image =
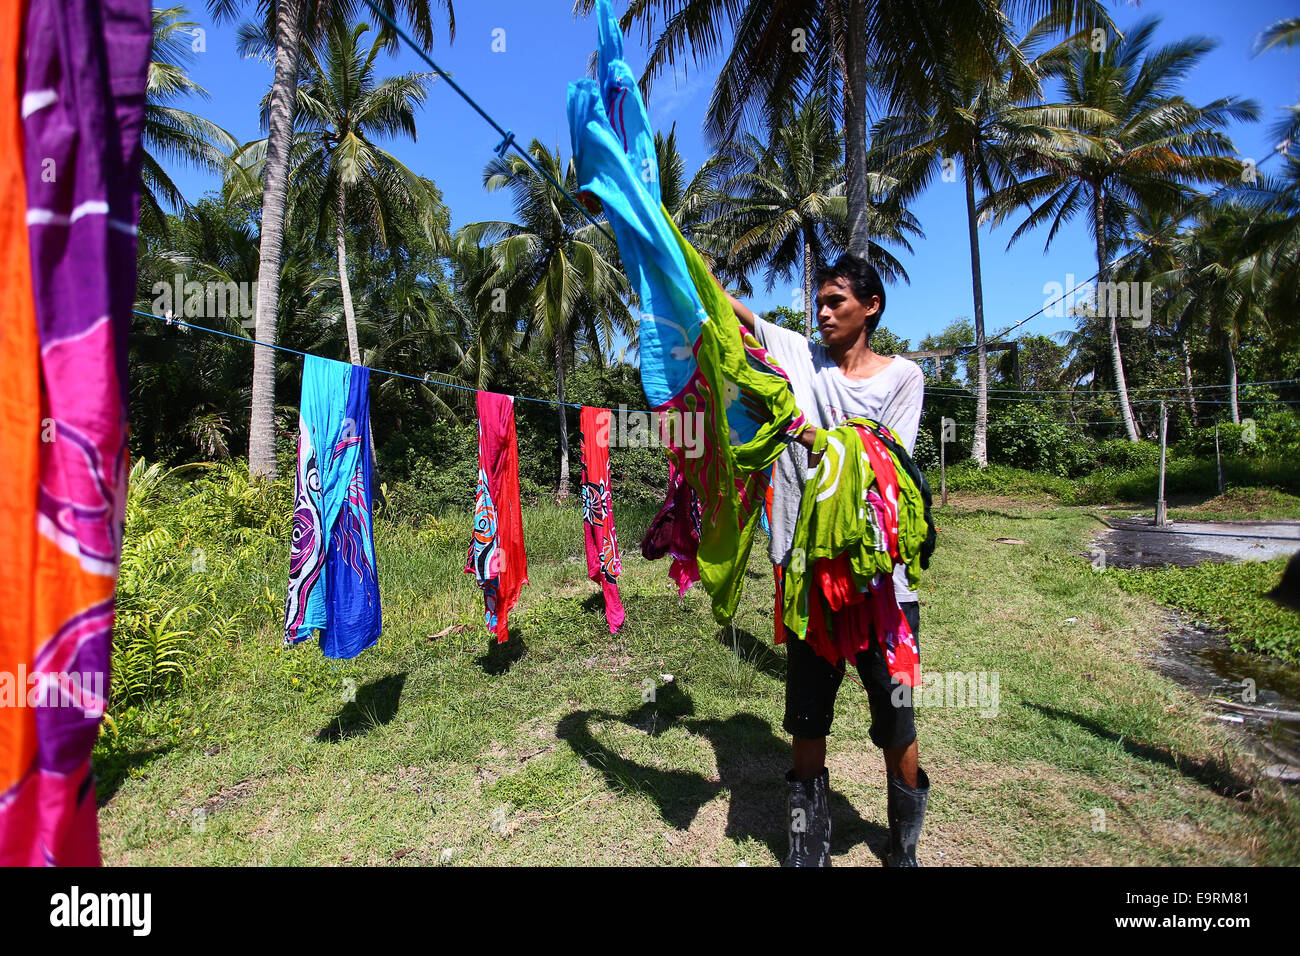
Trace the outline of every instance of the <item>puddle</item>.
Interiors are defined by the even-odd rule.
[[[1206,701],[1211,712],[1224,722],[1240,730],[1267,764],[1284,764],[1300,773],[1300,720],[1293,719],[1300,716],[1300,667],[1260,655],[1233,651],[1220,634],[1193,625],[1174,613],[1161,650],[1155,656],[1153,662],[1158,671]],[[1281,711],[1287,720],[1271,716],[1268,711]]]
[[[1186,617],[1171,611],[1171,625],[1153,662],[1158,671],[1204,700],[1208,711],[1225,723],[1239,730],[1259,755],[1272,777],[1284,774],[1293,781],[1300,780],[1300,668],[1262,655],[1233,651],[1221,633],[1194,626]],[[1158,529],[1145,517],[1114,518],[1101,518],[1109,527],[1094,538],[1090,554],[1095,566],[1104,551],[1104,566],[1142,569],[1169,565],[1189,567],[1212,562],[1238,562],[1288,557],[1300,550],[1300,521],[1240,521],[1206,522],[1179,521]]]
[[[1189,567],[1212,561],[1249,561],[1288,557],[1300,550],[1300,521],[1247,522],[1201,522],[1179,521],[1158,529],[1146,518],[1105,518],[1108,529],[1097,535],[1093,548],[1105,551],[1106,566],[1140,568],[1171,565]]]

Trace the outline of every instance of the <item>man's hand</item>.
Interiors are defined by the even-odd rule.
[[[808,426],[798,436],[797,441],[805,446],[810,452],[808,464],[810,468],[818,465],[822,458],[822,453],[810,454],[815,443],[817,429],[812,426]]]

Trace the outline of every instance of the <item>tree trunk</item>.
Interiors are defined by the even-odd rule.
[[[811,244],[805,234],[803,245],[804,284],[805,338],[811,339],[815,309],[814,304],[814,295],[812,287],[814,267]]]
[[[845,53],[848,82],[844,94],[845,153],[849,238],[849,252],[864,259],[870,259],[868,213],[870,200],[866,164],[867,123],[866,110],[867,77],[866,0],[848,0],[845,30]]]
[[[1117,315],[1107,315],[1113,368],[1118,396],[1125,428],[1130,441],[1137,442],[1139,438],[1128,396],[1117,328]],[[1096,233],[1096,245],[1099,269],[1096,302],[1100,312],[1103,300],[1102,291],[1104,284],[1109,282],[1109,266],[1105,227],[1104,198],[1101,185],[1097,183],[1094,187],[1094,222]],[[1115,297],[1106,297],[1109,304],[1114,304]],[[1114,311],[1107,307],[1106,312]]]
[[[1231,418],[1234,424],[1240,424],[1240,418],[1238,402],[1238,382],[1237,367],[1230,337],[1225,333],[1224,337],[1226,357],[1228,361],[1229,379],[1229,397]]]
[[[977,356],[977,400],[971,456],[982,469],[987,465],[988,389],[988,371],[981,270],[974,186],[974,174],[970,158],[964,156],[965,179],[973,290],[975,333]]]
[[[560,433],[560,467],[559,484],[557,490],[557,502],[563,502],[569,496],[570,488],[569,444],[567,426],[566,407],[564,403],[565,364],[564,357],[565,348],[562,335],[557,337],[555,345],[556,365],[556,393],[558,402],[557,409]]]
[[[359,348],[355,315],[348,276],[345,243],[344,221],[345,215],[345,195],[340,182],[337,197],[336,224],[336,238],[339,278],[344,308],[346,332],[349,350],[350,362],[354,365],[362,365]]]
[[[278,296],[293,119],[298,73],[298,55],[303,0],[278,0],[274,76],[269,112],[268,140],[262,210],[255,326],[255,338],[271,346],[276,343]],[[277,472],[274,427],[275,382],[275,350],[270,348],[254,347],[250,423],[249,466],[251,476],[274,478]]]
[[[1183,361],[1183,368],[1186,397],[1189,409],[1191,427],[1196,428],[1198,416],[1193,384],[1190,347],[1185,337],[1180,337],[1179,343]]]

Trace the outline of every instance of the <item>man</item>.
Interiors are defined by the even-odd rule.
[[[875,353],[868,344],[885,311],[886,294],[876,269],[862,258],[846,255],[815,273],[817,319],[823,345],[812,344],[800,334],[763,320],[734,298],[730,299],[737,316],[789,375],[798,405],[811,424],[774,465],[770,555],[773,563],[788,568],[801,498],[817,427],[834,428],[849,418],[866,416],[890,428],[910,454],[919,428],[924,382],[920,366],[900,356],[886,357]],[[787,629],[787,674],[784,728],[793,736],[793,768],[787,776],[790,849],[786,866],[830,866],[829,776],[824,762],[835,698],[843,677],[843,660],[837,669]],[[910,696],[903,707],[890,698],[894,689],[883,653],[875,640],[854,661],[868,695],[872,721],[870,739],[883,751],[887,775],[890,840],[887,866],[917,866],[915,852],[929,792],[928,776],[919,766],[914,717]],[[905,567],[895,567],[893,589],[914,636],[919,628],[917,594],[908,588]]]

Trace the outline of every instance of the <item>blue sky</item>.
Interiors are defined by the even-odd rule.
[[[458,34],[452,44],[441,30],[434,45],[433,58],[524,144],[535,137],[569,155],[569,137],[565,113],[566,83],[584,74],[594,43],[594,23],[573,17],[571,0],[463,0],[455,4]],[[1219,45],[1186,80],[1182,93],[1197,105],[1232,94],[1255,99],[1263,111],[1263,121],[1229,128],[1241,155],[1262,161],[1272,148],[1264,132],[1283,105],[1300,101],[1300,51],[1273,50],[1252,58],[1254,39],[1268,24],[1295,13],[1294,1],[1258,0],[1228,4],[1219,0],[1146,0],[1112,5],[1112,14],[1122,30],[1148,14],[1162,17],[1157,44],[1199,33],[1216,39]],[[970,261],[962,184],[937,182],[911,207],[926,235],[913,241],[914,254],[895,249],[912,282],[891,287],[885,325],[914,345],[956,318],[972,316]],[[405,164],[436,182],[452,212],[454,226],[481,219],[510,218],[508,194],[487,195],[482,188],[482,171],[499,137],[449,86],[437,80],[418,119],[419,140],[386,143]],[[980,228],[987,328],[991,335],[1043,307],[1045,283],[1083,280],[1095,271],[1095,249],[1082,219],[1071,223],[1044,255],[1045,230],[1027,236],[1009,250],[1004,249],[1017,220],[999,229]],[[191,0],[190,18],[205,30],[205,51],[197,55],[191,72],[211,98],[186,104],[244,141],[259,137],[258,105],[272,78],[270,64],[237,57],[232,24],[214,25],[200,0]],[[648,103],[652,122],[664,130],[675,123],[688,170],[693,171],[710,152],[700,126],[720,60],[659,78]],[[759,311],[781,304],[797,305],[798,275],[765,293],[759,276],[751,305]],[[186,198],[196,199],[219,184],[214,176],[176,167],[173,175]],[[1050,334],[1070,325],[1070,319],[1038,317],[1020,331]],[[387,60],[386,73],[426,69],[412,52]],[[645,58],[639,35],[628,36],[627,57],[637,72]],[[504,52],[493,52],[494,38],[504,38]],[[614,0],[616,13],[626,8],[625,0]]]

